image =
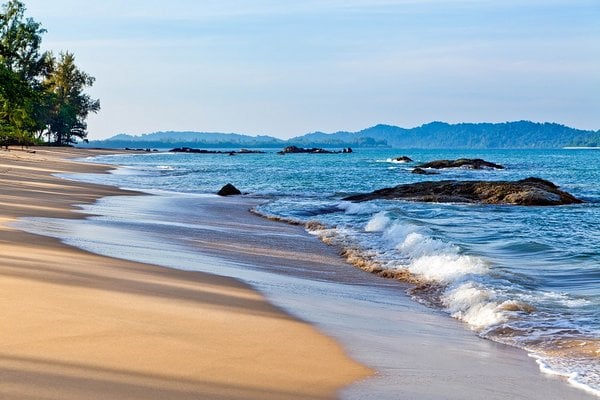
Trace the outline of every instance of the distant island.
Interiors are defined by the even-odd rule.
[[[334,133],[314,132],[285,140],[269,136],[255,136],[232,133],[163,131],[135,136],[127,134],[119,134],[108,139],[91,141],[78,145],[84,147],[109,148],[158,148],[163,149],[175,147],[214,148],[280,148],[288,146],[337,148],[354,147],[382,147],[412,149],[424,148],[457,149],[556,148],[573,146],[586,147],[600,146],[600,131],[589,131],[576,129],[555,123],[539,123],[528,121],[517,121],[501,123],[468,123],[450,124],[442,122],[433,122],[410,129],[381,124],[356,132],[339,131]]]

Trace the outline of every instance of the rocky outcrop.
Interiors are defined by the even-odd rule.
[[[204,154],[222,154],[225,152],[220,151],[207,150],[203,149],[198,149],[186,147],[180,147],[178,148],[174,148],[170,150],[169,151],[169,152],[178,153],[185,153]]]
[[[484,159],[468,159],[462,158],[455,160],[438,160],[426,163],[417,167],[424,168],[442,169],[447,168],[457,168],[480,169],[504,169],[504,166],[483,160]]]
[[[429,175],[437,175],[438,173],[436,172],[423,169],[424,168],[416,167],[418,168],[414,168],[411,172],[414,174]]]
[[[431,181],[400,185],[392,188],[385,188],[369,193],[356,195],[345,198],[344,200],[359,202],[378,199],[399,199],[426,202],[438,202],[523,205],[530,206],[540,206],[561,205],[582,203],[583,201],[566,192],[562,191],[553,183],[539,178],[529,178],[517,181],[459,181],[453,180]]]
[[[392,159],[394,162],[405,163],[413,162],[413,161],[410,157],[406,156],[399,156],[401,157],[396,157]]]
[[[238,154],[265,154],[265,151],[253,150],[243,148],[236,152]]]
[[[241,195],[242,193],[236,187],[229,183],[228,183],[220,189],[217,193],[218,195],[222,196]]]
[[[143,148],[133,148],[125,147],[126,152],[127,151],[144,152],[158,152],[158,150],[157,149]]]
[[[187,147],[180,147],[178,148],[174,148],[168,151],[170,152],[177,153],[182,153],[205,154],[226,154],[230,155],[243,154],[264,154],[264,151],[242,149],[238,151],[231,151],[211,150],[199,149]]]
[[[322,148],[302,148],[295,146],[288,146],[281,151],[277,154],[286,154],[305,153],[328,154],[347,153],[351,153],[353,152],[352,148],[345,148],[341,151],[334,151],[326,150]]]

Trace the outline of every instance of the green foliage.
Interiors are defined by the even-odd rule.
[[[42,73],[44,69],[44,56],[40,52],[42,36],[46,31],[41,28],[41,24],[30,18],[24,19],[24,14],[26,9],[23,3],[17,0],[12,0],[2,6],[2,12],[0,16],[0,62],[8,69],[18,74],[19,77],[29,83],[34,82]]]
[[[2,84],[0,87],[0,145],[20,144],[27,145],[33,142],[32,136],[29,134],[31,126],[35,123],[31,117],[31,112],[33,104],[33,94],[28,85],[13,72],[7,69],[4,65],[0,65],[0,80]]]
[[[38,142],[45,136],[59,145],[72,143],[76,137],[83,139],[87,136],[85,119],[90,112],[97,112],[100,108],[99,101],[92,99],[82,91],[93,84],[94,78],[81,71],[75,66],[73,53],[61,53],[58,60],[50,52],[41,52],[42,35],[46,32],[39,23],[30,18],[25,18],[25,4],[18,0],[11,0],[0,7],[0,145],[19,144],[26,145]]]
[[[74,55],[68,52],[61,53],[58,60],[52,57],[50,71],[43,83],[43,87],[48,95],[47,99],[50,105],[49,112],[47,116],[50,130],[54,135],[57,144],[68,144],[74,142],[74,136],[83,139],[87,136],[86,130],[87,126],[85,120],[90,112],[97,112],[100,108],[99,100],[95,100],[83,92],[85,88],[93,85],[94,79],[76,67]]]
[[[582,147],[600,147],[600,130],[594,132],[590,132],[584,135],[579,136],[572,140],[569,146]]]

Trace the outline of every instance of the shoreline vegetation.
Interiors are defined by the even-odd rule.
[[[104,196],[135,194],[115,188],[60,179],[52,174],[79,172],[102,173],[113,167],[74,161],[70,159],[119,152],[62,148],[37,148],[34,152],[0,151],[0,176],[2,180],[0,228],[3,256],[0,262],[0,286],[2,290],[1,337],[2,381],[0,397],[14,399],[47,398],[74,399],[114,398],[143,399],[159,398],[180,399],[212,398],[219,399],[330,399],[342,387],[371,374],[368,369],[349,359],[334,341],[268,303],[262,296],[237,280],[198,272],[187,272],[99,256],[65,245],[54,239],[22,232],[11,227],[11,222],[22,217],[85,218],[84,214],[75,213],[75,204],[90,203]]]
[[[0,146],[7,148],[11,145],[25,146],[46,144],[57,146],[69,145],[76,142],[76,138],[86,141],[87,133],[87,115],[100,111],[100,101],[89,96],[83,91],[94,84],[95,79],[76,66],[74,54],[68,51],[61,51],[57,58],[52,51],[42,51],[42,38],[46,31],[38,21],[25,16],[26,6],[21,0],[10,0],[0,6]]]

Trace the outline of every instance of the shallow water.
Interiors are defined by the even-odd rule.
[[[126,166],[109,175],[88,175],[79,179],[131,188],[152,189],[183,193],[213,193],[229,181],[245,192],[268,197],[269,201],[255,209],[261,214],[303,223],[315,221],[311,231],[325,241],[345,250],[353,262],[367,269],[408,271],[412,280],[422,285],[409,293],[414,299],[463,321],[480,336],[526,349],[536,357],[544,370],[568,376],[573,383],[596,391],[600,390],[600,243],[600,152],[589,150],[505,150],[485,151],[359,150],[351,154],[301,154],[281,156],[275,154],[219,155],[165,153],[102,157],[97,160]],[[588,202],[582,205],[551,207],[491,206],[444,204],[422,204],[394,201],[379,201],[357,204],[341,201],[343,195],[422,180],[457,179],[511,180],[534,176],[550,180]],[[505,165],[505,170],[446,170],[439,175],[423,177],[409,173],[415,163],[393,163],[392,157],[405,154],[422,162],[442,158],[477,157]],[[163,207],[164,224],[173,225],[187,209]],[[189,218],[179,221],[182,229],[198,229],[200,222]],[[116,210],[128,208],[112,205],[105,218],[121,218]],[[148,211],[148,216],[155,218],[155,211]]]
[[[301,227],[274,222],[247,214],[247,208],[263,201],[255,199],[224,199],[208,195],[161,193],[153,196],[128,196],[108,197],[84,208],[84,212],[94,214],[84,220],[31,218],[20,220],[17,226],[28,231],[56,237],[71,245],[105,255],[181,269],[209,272],[240,279],[262,292],[271,301],[291,314],[310,322],[342,343],[351,356],[377,370],[376,376],[345,389],[341,394],[342,399],[395,399],[399,398],[490,399],[522,398],[551,400],[588,398],[585,394],[554,386],[559,383],[543,378],[522,352],[479,339],[464,328],[460,322],[450,319],[438,310],[428,309],[403,294],[409,285],[388,279],[382,279],[355,268],[342,261],[335,250],[306,235]],[[494,378],[494,385],[489,385],[490,376]]]

